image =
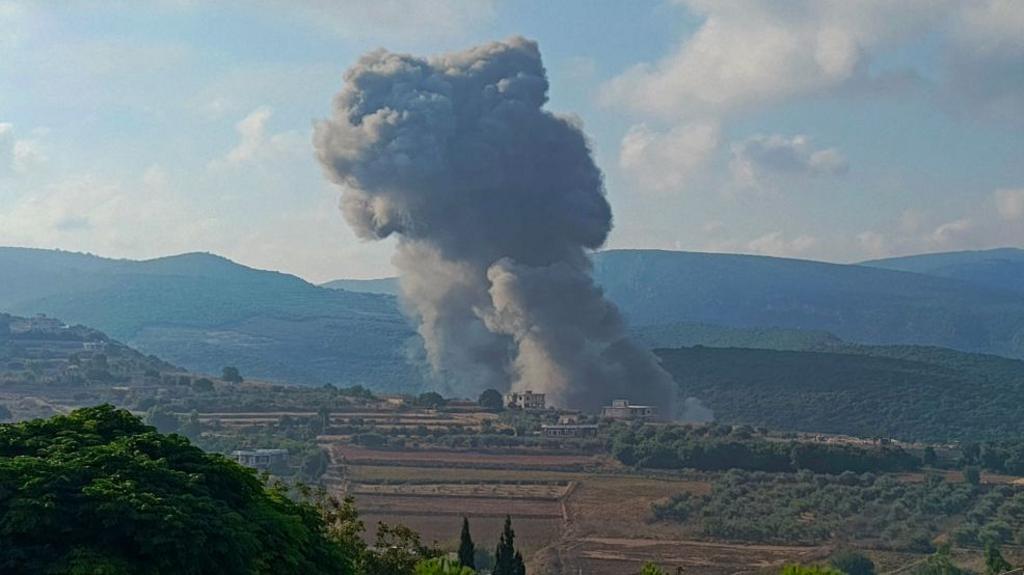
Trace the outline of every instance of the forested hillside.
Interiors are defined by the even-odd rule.
[[[849,341],[872,344],[908,344],[931,345],[1024,358],[1024,299],[1019,292],[1024,283],[1019,250],[997,250],[981,265],[993,268],[984,274],[974,265],[947,273],[930,265],[902,265],[870,262],[866,265],[847,265],[760,256],[651,250],[609,250],[593,254],[595,278],[629,319],[634,331],[647,343],[669,346],[703,344],[799,349],[833,335]],[[394,278],[364,282],[341,280],[324,285],[366,292],[396,293]],[[761,332],[729,331],[747,327]]]
[[[684,395],[697,397],[713,410],[717,421],[796,431],[848,434],[857,436],[939,441],[996,439],[1018,437],[1024,432],[1024,362],[934,348],[849,346],[838,352],[816,352],[697,347],[655,351],[681,388]]]
[[[861,264],[866,266],[917,273],[954,279],[969,283],[996,289],[1012,291],[1024,294],[1024,249],[1012,248],[1001,248],[988,250],[927,254],[868,261]]]
[[[25,318],[0,313],[0,385],[37,385],[41,391],[51,384],[79,386],[141,382],[151,378],[155,379],[163,372],[181,371],[174,366],[154,356],[147,356],[110,338],[102,332],[80,325],[69,326],[56,319],[43,317]]]
[[[640,250],[603,251],[594,257],[596,277],[611,298],[622,308],[634,327],[677,322],[699,322],[734,327],[767,327],[831,332],[844,340],[861,343],[933,345],[1024,358],[1024,298],[1016,294],[974,286],[957,280],[858,266],[755,256]]]
[[[291,501],[283,487],[267,487],[254,472],[192,446],[184,437],[161,435],[126,411],[100,406],[49,419],[0,426],[0,518],[5,530],[0,542],[0,573],[272,573],[353,574],[354,551],[329,538],[323,517],[313,505]]]
[[[236,365],[250,376],[309,384],[364,385],[378,390],[413,391],[422,388],[422,346],[393,296],[317,287],[291,275],[251,269],[210,254],[192,254],[139,262],[52,251],[0,248],[0,272],[7,281],[0,283],[0,310],[26,315],[42,313],[101,329],[115,338],[191,370],[216,373],[223,365]],[[601,252],[594,256],[596,277],[627,316],[638,339],[652,347],[706,346],[828,351],[851,341],[863,344],[921,344],[1024,358],[1024,297],[1007,290],[972,285],[960,280],[876,268],[752,256],[632,250]],[[394,291],[393,279],[343,285],[360,289]]]
[[[23,315],[42,313],[94,327],[145,352],[152,353],[191,370],[216,373],[225,365],[236,365],[250,376],[313,384],[328,383],[371,385],[378,389],[416,389],[419,385],[419,372],[408,359],[416,354],[417,344],[413,331],[390,296],[322,289],[291,275],[251,269],[210,254],[190,254],[146,261],[110,260],[82,254],[0,247],[0,275],[11,280],[0,283],[0,310]]]

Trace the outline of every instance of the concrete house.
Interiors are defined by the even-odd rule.
[[[535,393],[530,390],[521,393],[511,392],[505,395],[505,403],[507,408],[512,409],[537,410],[542,410],[546,408],[545,394],[541,393]]]
[[[630,404],[629,400],[621,399],[615,399],[610,406],[606,406],[602,408],[602,416],[609,419],[628,420],[645,420],[657,418],[657,410],[654,406],[636,405]]]
[[[285,449],[256,449],[254,450],[237,450],[231,453],[231,457],[238,463],[242,465],[258,469],[266,469],[281,464],[286,464],[288,459],[288,451]]]

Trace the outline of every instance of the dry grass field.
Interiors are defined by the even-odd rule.
[[[683,572],[705,575],[731,575],[775,572],[784,564],[794,562],[810,562],[828,555],[824,548],[753,545],[737,545],[688,540],[629,538],[588,537],[570,540],[559,551],[559,568],[562,573],[585,573],[593,575],[618,575],[637,572],[644,562],[654,559],[671,573],[681,567]],[[538,564],[540,570],[551,568]]]
[[[698,479],[648,477],[632,474],[613,461],[598,456],[539,454],[531,455],[432,450],[369,450],[324,437],[344,479],[341,489],[353,495],[368,526],[373,527],[378,521],[403,523],[419,531],[425,541],[454,546],[463,515],[469,518],[478,544],[489,550],[496,542],[505,514],[511,515],[521,545],[530,560],[532,573],[555,575],[585,573],[596,575],[620,575],[637,572],[644,561],[653,559],[667,567],[682,567],[685,573],[751,573],[823,554],[820,548],[733,545],[705,543],[679,525],[651,521],[650,504],[685,490],[701,495],[710,491],[710,484]]]
[[[638,572],[644,561],[654,561],[671,573],[680,572],[707,575],[775,573],[783,563],[823,561],[834,549],[829,546],[761,545],[708,540],[695,524],[653,520],[651,506],[683,491],[699,495],[709,494],[711,486],[705,474],[637,473],[605,455],[556,451],[494,448],[472,450],[412,444],[403,449],[373,449],[353,444],[350,435],[320,435],[317,442],[329,452],[332,463],[325,482],[335,493],[353,495],[372,540],[379,522],[405,524],[420,533],[424,541],[452,549],[456,545],[462,517],[469,517],[477,547],[493,551],[506,514],[512,517],[519,545],[527,557],[531,573],[542,575],[627,575]],[[494,414],[468,411],[447,413],[430,410],[379,410],[365,409],[331,414],[332,425],[357,424],[388,435],[413,427],[462,429],[482,427]],[[271,425],[283,417],[315,417],[315,412],[298,410],[261,413],[205,413],[202,418],[216,419],[224,426]],[[871,552],[882,573],[888,573],[922,558],[918,554]],[[1005,483],[1018,479],[985,474],[984,483]],[[924,473],[901,474],[903,482],[923,481]],[[963,481],[960,472],[948,472],[948,481]],[[967,564],[978,558],[964,556],[959,559]],[[1020,550],[1007,549],[1009,557]]]

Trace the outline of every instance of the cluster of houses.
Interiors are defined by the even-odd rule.
[[[545,437],[558,438],[573,437],[593,437],[597,435],[598,425],[594,424],[580,423],[578,417],[574,415],[562,415],[559,420],[558,424],[548,424],[542,425],[542,433]],[[617,399],[612,401],[611,405],[603,407],[601,415],[606,419],[618,420],[645,421],[657,418],[657,409],[652,406],[631,404],[627,399]],[[505,395],[505,402],[506,408],[532,411],[546,409],[546,399],[544,393],[536,393],[530,390],[520,392],[511,392]]]
[[[557,424],[542,424],[541,429],[542,436],[550,438],[576,438],[597,437],[599,426],[595,423],[582,423],[578,415],[566,414],[560,416]],[[288,462],[288,452],[284,449],[254,449],[233,451],[231,456],[238,464],[262,470],[266,470]],[[608,406],[603,407],[601,415],[604,419],[635,421],[645,421],[657,418],[657,409],[653,406],[635,405],[624,399],[616,399]],[[504,396],[506,408],[530,411],[542,411],[547,409],[545,394],[527,390],[522,392],[511,392]]]

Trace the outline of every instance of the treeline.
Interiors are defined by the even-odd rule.
[[[1024,475],[1024,440],[1007,440],[1009,441],[988,442],[980,444],[975,443],[964,445],[961,450],[961,455],[959,463],[962,466],[978,466],[988,471],[1013,475]]]
[[[764,426],[770,429],[935,442],[1002,440],[1024,436],[1024,419],[1015,399],[1024,395],[1024,361],[936,348],[910,346],[849,346],[837,352],[783,351],[698,347],[656,350],[665,368],[672,374],[686,396],[698,397],[714,411],[717,422]]]
[[[384,434],[373,431],[363,431],[367,427],[335,426],[331,428],[332,433],[351,433],[353,442],[361,446],[373,449],[391,449],[398,450],[414,447],[425,447],[449,449],[471,449],[476,450],[499,449],[507,453],[509,449],[521,449],[525,451],[542,449],[549,452],[564,451],[597,453],[606,450],[606,442],[599,439],[527,437],[510,435],[506,433],[480,433],[470,428],[462,429],[450,428],[434,429],[424,432],[415,428],[403,429],[401,436],[397,432]]]
[[[817,544],[836,540],[864,547],[920,552],[933,551],[933,539],[942,531],[951,531],[957,545],[968,547],[1024,543],[1024,489],[1007,486],[988,488],[964,482],[948,482],[935,474],[922,482],[911,483],[892,476],[869,474],[818,475],[808,472],[790,474],[732,471],[715,480],[711,494],[704,496],[682,493],[652,507],[655,519],[682,522],[693,521],[709,537],[762,543]]]
[[[718,471],[736,469],[751,471],[786,472],[805,470],[825,474],[910,471],[920,468],[922,461],[901,448],[888,445],[867,448],[858,446],[775,439],[752,434],[750,428],[733,428],[729,426],[647,426],[621,429],[612,436],[611,453],[623,464],[640,468],[663,469],[694,469],[704,471]]]

